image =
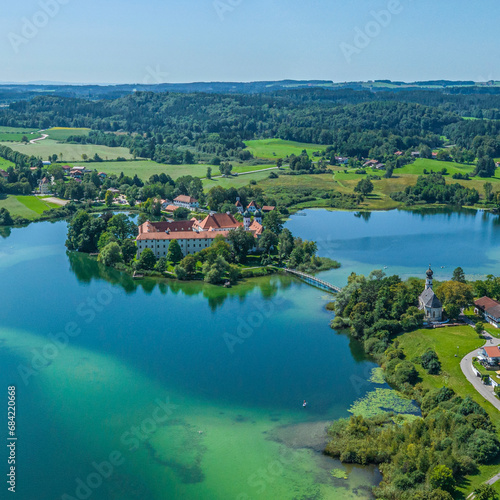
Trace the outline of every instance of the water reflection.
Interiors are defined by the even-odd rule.
[[[154,278],[147,278],[140,280],[135,280],[127,274],[101,264],[86,254],[74,252],[67,252],[70,268],[80,282],[89,284],[93,281],[99,281],[104,280],[113,285],[121,287],[128,295],[136,293],[138,289],[142,289],[147,295],[151,295],[157,289],[163,296],[169,292],[177,295],[181,293],[185,296],[192,296],[201,295],[207,299],[210,309],[214,312],[229,298],[239,298],[242,302],[252,291],[259,289],[263,299],[269,300],[275,297],[280,289],[285,290],[291,287],[294,281],[291,277],[278,275],[247,280],[232,288],[226,288],[219,286],[209,285],[200,281],[193,281],[183,282],[175,280]]]

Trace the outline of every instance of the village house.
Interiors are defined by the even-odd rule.
[[[5,170],[1,169],[0,170],[0,177],[6,179],[8,178],[8,174]]]
[[[255,201],[251,201],[249,205],[247,207],[247,211],[248,211],[252,214],[259,210],[259,206],[257,205]]]
[[[479,350],[479,354],[478,359],[481,361],[485,361],[488,365],[493,366],[500,364],[500,346],[486,346]]]
[[[187,208],[191,210],[193,210],[199,207],[199,203],[198,200],[192,197],[183,195],[177,196],[174,200],[173,204],[178,207],[182,207]]]
[[[349,161],[349,158],[345,157],[335,156],[335,160],[341,165],[347,165]]]
[[[72,169],[73,168],[68,165],[66,165],[62,166],[62,167],[64,175],[69,175]]]
[[[261,209],[262,213],[268,213],[275,210],[275,206],[263,206]]]
[[[107,178],[107,174],[103,172],[99,172],[98,175],[101,180],[103,180]]]
[[[50,181],[46,176],[39,181],[39,188],[40,194],[49,194],[51,190],[51,183]]]
[[[242,204],[241,203],[240,199],[238,198],[235,204],[236,208],[241,215],[244,211],[244,208]]]
[[[488,297],[485,296],[475,301],[475,314],[481,316],[489,323],[495,327],[499,329],[500,321],[500,303]]]
[[[369,160],[363,164],[363,167],[372,167],[376,166],[379,162],[376,160]]]

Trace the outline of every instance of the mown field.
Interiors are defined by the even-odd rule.
[[[264,140],[254,140],[245,142],[248,150],[257,158],[277,160],[279,158],[283,158],[291,154],[300,155],[304,148],[312,158],[313,152],[325,150],[326,146],[291,141],[287,141],[279,139],[266,139]]]
[[[5,170],[7,170],[7,168],[12,166],[12,167],[16,166],[11,162],[1,157],[0,158],[0,169]]]
[[[56,153],[61,161],[68,162],[77,162],[82,160],[82,155],[85,154],[91,159],[96,153],[104,160],[111,160],[120,157],[131,159],[132,157],[127,148],[118,147],[114,148],[100,145],[89,145],[67,144],[58,142],[52,139],[46,139],[33,144],[27,144],[0,142],[0,144],[5,145],[16,151],[26,154],[42,158],[44,160]]]
[[[43,212],[52,208],[57,208],[59,205],[45,201],[37,197],[33,196],[3,195],[0,199],[0,208],[7,208],[12,216],[19,216],[31,220],[36,220]]]
[[[0,126],[0,141],[11,142],[21,142],[23,137],[26,136],[30,140],[35,139],[41,137],[41,135],[36,129]]]
[[[244,175],[240,175],[227,178],[219,178],[210,180],[206,179],[202,182],[206,191],[216,186],[220,186],[226,189],[230,187],[239,188],[248,185],[252,180],[258,182],[260,187],[262,181],[268,178],[271,171],[264,171]],[[279,175],[279,170],[274,171]],[[266,168],[270,168],[267,165]],[[272,179],[275,181],[276,179]]]
[[[120,175],[123,171],[124,175],[132,177],[136,174],[143,180],[149,179],[151,175],[163,173],[171,176],[174,180],[181,176],[188,175],[205,179],[208,167],[212,167],[212,176],[218,176],[220,173],[218,166],[203,164],[196,164],[170,165],[162,164],[149,160],[133,160],[124,162],[74,162],[69,163],[70,166],[81,165],[85,165],[88,169],[100,171],[110,174]],[[233,163],[233,172],[240,173],[271,168],[275,165],[259,165],[255,166],[249,165],[241,165]]]
[[[72,128],[58,127],[54,127],[43,132],[48,135],[50,139],[57,141],[64,141],[71,136],[83,136],[88,135],[91,129],[85,128]]]
[[[433,389],[446,386],[452,389],[461,397],[470,396],[487,411],[495,425],[500,431],[500,414],[493,405],[480,396],[463,374],[460,367],[460,361],[465,355],[484,344],[484,339],[479,338],[471,326],[462,326],[430,330],[424,329],[406,333],[398,337],[401,346],[409,360],[421,355],[430,347],[434,349],[438,356],[442,367],[441,375],[430,375],[421,367],[417,365],[418,372],[422,380],[422,385],[426,388]],[[469,477],[470,480],[461,485],[459,489],[459,498],[463,498],[481,483],[498,473],[500,466],[500,458],[495,463],[480,467],[479,472],[475,475]],[[500,485],[497,481],[495,487],[500,494]],[[459,345],[457,358],[455,356]]]

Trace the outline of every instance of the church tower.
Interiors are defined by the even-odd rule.
[[[244,216],[243,214],[244,228],[247,232],[248,231],[251,224],[251,216],[249,210],[245,211]]]
[[[426,275],[425,289],[431,289],[432,291],[433,283],[433,272],[431,268],[431,265],[429,265],[429,269],[427,270]]]

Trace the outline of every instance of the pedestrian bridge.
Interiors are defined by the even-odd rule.
[[[293,269],[285,268],[285,272],[295,275],[306,282],[312,285],[328,291],[334,293],[339,293],[342,289],[325,281],[300,271],[295,270]]]

